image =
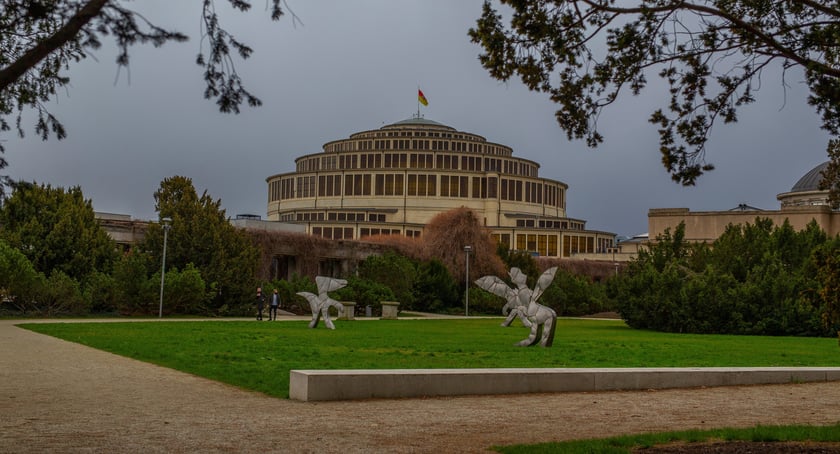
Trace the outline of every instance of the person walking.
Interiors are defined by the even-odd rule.
[[[258,322],[263,320],[262,316],[265,303],[265,298],[261,291],[261,287],[258,287],[257,290],[256,300],[258,312],[257,318]]]
[[[274,289],[270,304],[269,320],[276,320],[278,308],[280,304],[280,300],[278,290]]]

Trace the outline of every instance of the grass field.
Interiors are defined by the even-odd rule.
[[[337,322],[337,330],[309,329],[305,321],[262,322],[250,321],[210,321],[24,324],[25,328],[136,359],[168,367],[277,397],[288,397],[289,371],[293,369],[376,369],[530,367],[669,367],[750,366],[840,366],[840,354],[836,339],[779,337],[670,334],[629,329],[622,321],[559,319],[553,348],[515,347],[515,343],[527,336],[528,330],[518,325],[505,328],[499,326],[501,319],[411,320]]]
[[[760,426],[752,428],[740,429],[727,428],[710,430],[699,430],[633,435],[592,440],[582,440],[558,443],[550,443],[527,445],[516,445],[501,447],[494,447],[495,451],[507,454],[561,453],[568,454],[589,454],[593,453],[606,454],[632,453],[634,448],[643,448],[676,442],[687,443],[748,441],[753,442],[787,442],[798,441],[819,442],[837,442],[840,438],[840,424],[827,426]],[[762,453],[762,449],[754,448],[737,452]],[[796,448],[791,448],[785,451],[772,451],[775,452],[801,452]],[[734,452],[732,451],[717,451],[710,448],[706,452]],[[808,451],[812,452],[836,452],[834,451]]]

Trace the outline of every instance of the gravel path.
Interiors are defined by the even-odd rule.
[[[727,426],[744,427],[760,424],[833,424],[840,421],[840,383],[826,383],[626,392],[572,393],[528,395],[304,403],[274,398],[35,333],[14,326],[15,321],[0,321],[0,451],[8,453],[43,452],[288,452],[314,453],[351,452],[485,452],[490,446],[599,437],[643,432]]]

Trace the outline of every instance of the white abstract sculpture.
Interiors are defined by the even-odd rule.
[[[475,281],[479,287],[497,295],[505,298],[507,302],[502,309],[503,315],[507,316],[506,320],[502,323],[503,328],[509,326],[513,319],[518,316],[524,327],[530,328],[532,324],[527,318],[527,306],[529,303],[532,291],[526,287],[526,282],[527,276],[521,272],[520,268],[512,268],[509,273],[512,281],[516,286],[516,288],[511,288],[501,279],[495,276],[485,276]]]
[[[539,342],[541,346],[548,347],[552,346],[556,324],[556,314],[554,310],[537,302],[537,300],[551,283],[557,271],[557,267],[553,267],[545,271],[538,280],[533,291],[526,287],[527,276],[523,274],[519,268],[514,267],[509,272],[512,282],[516,285],[516,289],[510,287],[501,279],[495,276],[485,276],[475,281],[479,287],[507,300],[507,302],[503,308],[503,315],[507,315],[507,319],[501,325],[507,327],[517,315],[525,327],[529,327],[531,331],[529,337],[519,342],[518,346],[531,346]]]
[[[310,305],[312,313],[312,319],[309,324],[309,328],[316,328],[322,315],[327,329],[336,329],[329,315],[329,306],[336,307],[340,315],[344,309],[343,305],[339,302],[329,297],[328,292],[337,290],[346,286],[348,281],[341,279],[337,279],[318,275],[315,279],[318,290],[318,296],[308,292],[297,292],[297,294],[306,298]]]

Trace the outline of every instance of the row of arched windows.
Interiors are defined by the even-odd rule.
[[[369,196],[392,196],[447,197],[482,199],[495,199],[545,205],[554,207],[565,208],[565,200],[564,187],[558,183],[494,177],[452,175],[386,173],[363,173],[359,174],[307,175],[281,177],[269,182],[269,202],[316,197]]]
[[[424,169],[459,170],[485,172],[497,172],[501,174],[534,177],[538,176],[538,165],[522,160],[460,154],[430,153],[411,153],[384,152],[380,153],[369,153],[330,155],[321,154],[298,158],[296,166],[297,172],[312,172],[334,170],[382,169]]]

